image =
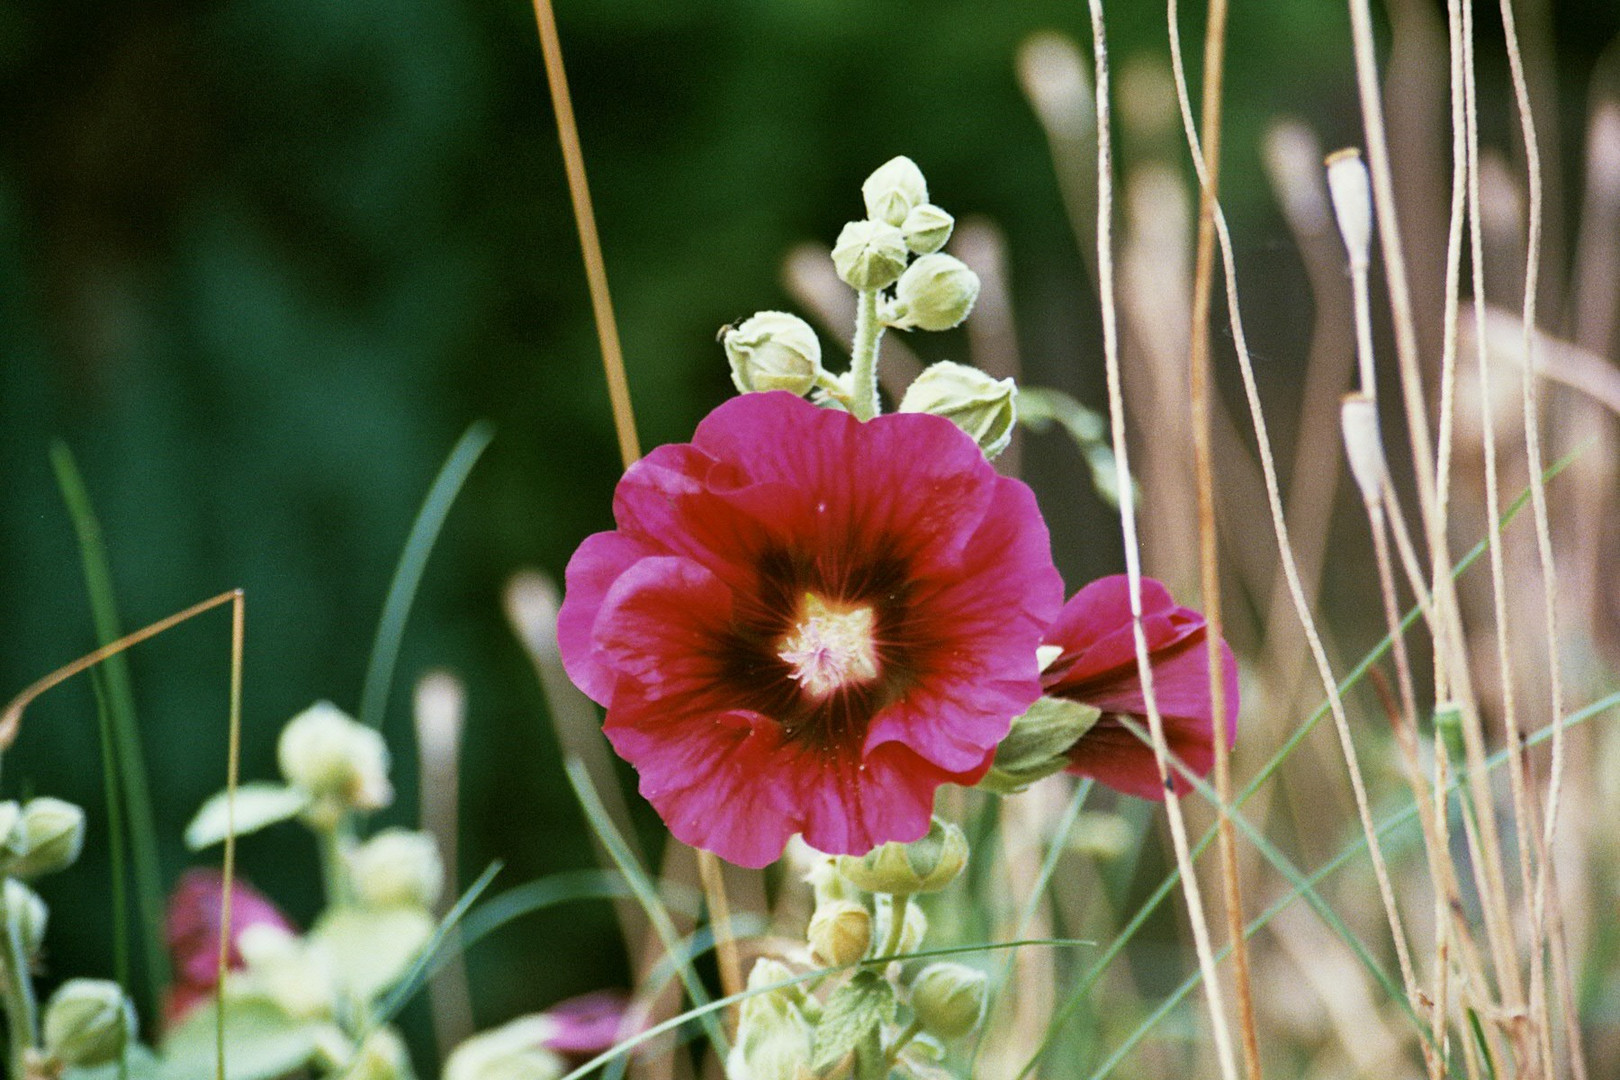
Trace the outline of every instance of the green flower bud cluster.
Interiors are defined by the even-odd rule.
[[[875,170],[861,186],[866,217],[844,225],[830,254],[839,278],[859,293],[851,371],[837,376],[823,368],[820,344],[813,330],[800,318],[783,312],[763,311],[719,334],[730,365],[732,380],[740,392],[783,390],[869,418],[878,411],[876,368],[881,335],[885,328],[943,330],[959,325],[970,313],[981,289],[977,275],[961,261],[940,251],[953,232],[954,217],[929,201],[926,180],[914,161],[899,155]],[[906,409],[948,414],[993,454],[1005,447],[1014,419],[1011,381],[974,384],[941,400],[941,390],[924,381],[918,401]]]
[[[938,253],[953,232],[954,217],[929,201],[926,180],[915,162],[901,155],[880,166],[863,183],[862,192],[867,218],[846,224],[832,252],[835,268],[843,282],[862,292],[895,288],[894,297],[883,304],[882,323],[898,329],[947,330],[968,316],[980,290],[977,275],[954,257]]]

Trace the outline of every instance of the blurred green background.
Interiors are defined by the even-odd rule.
[[[428,666],[450,667],[471,685],[464,788],[463,880],[501,857],[507,885],[591,859],[536,685],[499,612],[502,583],[525,564],[558,575],[582,536],[607,526],[618,461],[532,16],[527,5],[476,0],[159,0],[11,2],[0,9],[0,599],[0,691],[6,695],[94,645],[76,547],[47,459],[52,438],[77,453],[103,521],[126,625],[133,628],[235,585],[248,594],[245,777],[270,777],[278,725],[318,697],[354,710],[378,612],[404,536],[439,463],[471,420],[491,418],[498,433],[449,520],[410,624],[387,720],[402,798],[382,821],[414,820],[408,687]],[[1041,131],[1018,91],[1012,60],[1021,39],[1045,27],[1090,40],[1083,3],[857,0],[559,0],[557,12],[645,446],[681,438],[730,390],[714,329],[758,309],[785,306],[779,260],[794,242],[830,240],[860,210],[858,183],[896,152],[922,164],[936,200],[958,215],[987,214],[1007,231],[1022,350],[1030,378],[1102,404],[1098,326]],[[1225,182],[1257,349],[1278,386],[1296,379],[1304,284],[1257,165],[1261,125],[1283,110],[1309,121],[1329,146],[1358,140],[1345,6],[1325,0],[1277,0],[1233,6]],[[223,779],[228,619],[215,613],[138,649],[131,659],[170,877],[188,864],[179,827]],[[88,857],[45,889],[53,910],[48,976],[109,973],[106,838],[92,694],[82,679],[42,699],[6,767],[7,794],[54,793],[92,808]],[[470,957],[484,1023],[626,978],[605,904],[529,919]],[[1565,84],[1566,140],[1577,140],[1586,84],[1599,52],[1620,28],[1613,0],[1572,0],[1526,14],[1551,34]],[[245,871],[303,921],[318,904],[313,843],[287,826],[243,843]],[[1060,563],[1073,584],[1117,567],[1117,541],[1080,506],[1055,519]],[[1115,59],[1165,52],[1162,6],[1112,3]],[[1033,444],[1035,481],[1075,471],[1075,452],[1056,439]],[[1186,41],[1195,54],[1200,14],[1189,4]]]

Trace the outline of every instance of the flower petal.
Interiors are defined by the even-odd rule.
[[[592,632],[597,615],[610,588],[629,567],[639,560],[659,552],[645,543],[618,532],[602,532],[588,537],[574,553],[565,571],[565,595],[558,614],[557,639],[565,669],[571,680],[592,700],[604,705],[611,701],[615,679],[614,673],[600,662],[592,647]]]

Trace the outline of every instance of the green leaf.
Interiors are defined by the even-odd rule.
[[[891,985],[874,971],[859,971],[828,999],[817,1027],[813,1068],[819,1071],[830,1067],[852,1051],[869,1033],[894,1019],[897,1008],[896,996]]]
[[[256,995],[227,998],[224,1028],[227,1051],[225,1080],[270,1080],[299,1070],[309,1063],[315,1052],[321,1021],[293,1017],[265,996]],[[216,1070],[216,1042],[217,1002],[212,999],[192,1010],[162,1045],[161,1080],[213,1080]]]
[[[370,1002],[404,976],[419,953],[433,936],[435,925],[431,915],[423,909],[411,907],[372,909],[350,907],[329,910],[310,933],[309,940],[326,948],[334,959],[335,967],[345,987],[357,998]]]
[[[309,805],[309,794],[298,789],[270,783],[261,782],[240,785],[237,789],[234,816],[235,833],[240,836],[295,817]],[[200,850],[224,840],[230,828],[227,792],[221,791],[205,802],[186,829],[185,842],[192,851]]]

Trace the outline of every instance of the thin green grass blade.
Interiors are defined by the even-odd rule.
[[[568,777],[585,812],[587,820],[630,886],[669,956],[679,955],[680,937],[661,898],[608,815],[583,763],[577,757],[569,757],[565,764]],[[711,1000],[695,970],[687,963],[678,966],[682,984],[695,1006],[706,1006]],[[729,1050],[729,1043],[716,1017],[709,1011],[701,1016],[707,1034],[719,1057],[724,1060]]]
[[[110,895],[113,911],[114,979],[127,990],[131,981],[128,884],[126,878],[126,836],[122,810],[122,796],[116,759],[116,747],[106,689],[103,685],[100,671],[92,671],[92,684],[97,706],[99,743],[100,747],[104,798],[107,808],[110,868],[111,872]]]
[[[1179,871],[1172,870],[1119,932],[1049,1021],[1045,1037],[1016,1080],[1024,1080],[1051,1046],[1057,1034],[1089,994],[1109,966],[1180,882]],[[1288,737],[1280,748],[1233,799],[1232,808],[1241,808],[1276,772],[1329,713],[1329,703],[1325,701]],[[1386,634],[1339,683],[1339,693],[1345,696],[1392,647],[1392,637]],[[1458,578],[1485,555],[1489,540],[1481,539],[1457,562],[1451,574]],[[1523,490],[1499,518],[1497,532],[1505,529],[1530,502],[1530,490]],[[1544,482],[1558,475],[1578,459],[1580,449],[1564,456],[1543,474]],[[1217,830],[1213,825],[1192,848],[1191,857],[1195,862],[1216,838]],[[1421,610],[1415,606],[1403,616],[1399,631],[1406,632],[1421,619]]]
[[[890,963],[943,958],[1030,947],[1054,947],[1059,948],[1093,946],[1095,942],[1083,939],[1050,938],[934,948],[835,967],[815,969],[776,983],[744,990],[690,1009],[685,1012],[654,1025],[587,1061],[561,1079],[577,1080],[629,1053],[645,1043],[690,1022],[742,1002],[752,997],[819,980],[860,967],[886,966]]]
[[[634,891],[620,873],[601,870],[578,870],[558,873],[512,888],[488,900],[464,920],[461,935],[464,949],[469,947],[484,937],[517,918],[564,903],[580,900],[634,898]],[[694,888],[670,903],[686,915],[696,917],[701,909],[702,895]]]
[[[430,488],[410,531],[385,600],[363,684],[358,719],[369,726],[380,729],[408,617],[427,563],[449,511],[476,462],[494,437],[494,427],[488,421],[478,421],[471,425],[456,444]]]
[[[497,861],[491,863],[485,870],[465,891],[440,922],[427,943],[405,974],[383,1001],[371,1018],[372,1027],[379,1026],[391,1020],[426,982],[440,953],[444,948],[452,932],[501,870],[503,864]]]
[[[1201,972],[1194,972],[1113,1052],[1101,1068],[1092,1075],[1091,1080],[1101,1080],[1141,1042],[1158,1022],[1191,994],[1201,981]],[[1312,888],[1367,850],[1367,838],[1359,832],[1338,854],[1304,879]],[[1303,894],[1298,888],[1282,896],[1245,927],[1245,938],[1253,937]],[[1567,716],[1562,726],[1567,730],[1591,719],[1612,708],[1620,707],[1620,692],[1615,692]],[[1410,803],[1375,827],[1376,836],[1384,838],[1417,820],[1417,803]],[[1525,740],[1526,748],[1537,746],[1551,738],[1555,726],[1549,725]],[[1503,749],[1487,760],[1487,771],[1493,771],[1509,760],[1509,752]],[[1025,1068],[1026,1075],[1052,1041],[1050,1035]],[[1447,798],[1460,789],[1463,779],[1454,775],[1447,787]],[[1217,961],[1223,960],[1230,952],[1229,946],[1218,952]]]
[[[1478,1014],[1476,1010],[1469,1008],[1466,1012],[1470,1030],[1484,1064],[1486,1080],[1496,1080],[1497,1074],[1493,1057],[1490,1050],[1489,1042]]]
[[[116,792],[122,796],[122,819],[127,825],[147,981],[140,1015],[157,1016],[172,975],[163,935],[164,901],[158,839],[127,662],[122,655],[111,656],[95,670],[107,721],[103,735],[103,746],[110,745],[117,774]],[[113,582],[102,533],[85,485],[68,445],[58,440],[51,446],[51,459],[59,488],[75,531],[98,645],[106,645],[122,636]],[[116,910],[119,925],[127,925],[128,911]]]

